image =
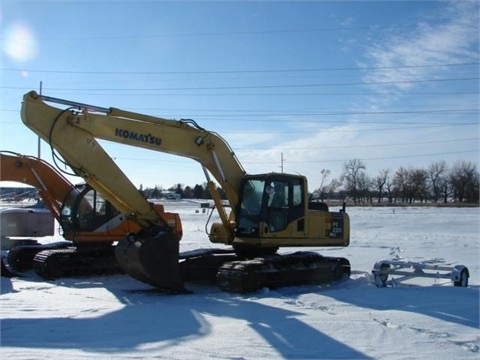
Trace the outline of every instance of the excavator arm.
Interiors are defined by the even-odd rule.
[[[68,194],[72,191],[74,187],[65,177],[60,174],[49,164],[41,159],[30,156],[7,152],[4,151],[0,153],[0,181],[13,181],[23,183],[32,186],[36,188],[45,205],[50,211],[55,219],[59,220],[62,204]]]
[[[165,225],[121,170],[103,149],[96,139],[100,139],[187,157],[199,162],[203,167],[212,196],[215,201],[223,223],[227,228],[233,222],[225,212],[218,194],[210,178],[210,172],[223,189],[232,209],[237,205],[240,182],[245,175],[245,171],[229,146],[218,134],[204,130],[191,120],[169,120],[112,108],[102,108],[38,95],[34,92],[25,94],[22,109],[22,119],[25,124],[57,150],[72,169],[88,183],[103,194],[118,209],[123,212],[130,212],[141,225],[145,227]],[[47,105],[45,101],[67,104],[70,108],[63,110]]]

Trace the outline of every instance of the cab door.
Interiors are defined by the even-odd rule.
[[[303,235],[305,223],[304,219],[303,190],[302,182],[295,178],[279,177],[265,183],[265,196],[262,205],[262,218],[264,222],[262,232],[264,237],[295,237],[299,236],[299,232]]]

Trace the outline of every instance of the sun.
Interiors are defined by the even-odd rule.
[[[4,53],[13,59],[19,61],[27,61],[32,59],[36,57],[37,53],[37,42],[34,36],[32,31],[27,26],[23,24],[18,23],[9,27],[6,32],[5,41],[3,47]]]

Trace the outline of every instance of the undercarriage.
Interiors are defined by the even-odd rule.
[[[120,273],[123,271],[115,258],[113,245],[101,245],[73,246],[71,242],[65,241],[60,241],[56,243],[23,245],[16,246],[9,250],[6,259],[2,259],[2,276],[10,275],[10,277],[21,275],[20,273],[33,269],[42,277],[48,279]]]
[[[178,241],[167,233],[161,237],[136,239],[132,238],[120,241],[116,248],[117,259],[126,273],[139,280],[160,289],[170,292],[185,292],[184,283],[191,281],[201,281],[214,282],[223,291],[238,293],[245,293],[255,291],[265,287],[274,288],[312,284],[322,284],[350,277],[350,263],[346,258],[324,257],[314,252],[297,252],[290,254],[273,254],[247,258],[242,258],[235,254],[235,249],[201,249],[182,253],[178,253]],[[179,262],[172,262],[172,259],[179,259]]]
[[[124,273],[166,292],[181,293],[187,292],[184,283],[201,282],[215,284],[223,291],[235,293],[246,293],[256,291],[262,288],[270,288],[327,283],[344,279],[350,277],[350,262],[345,258],[325,257],[315,252],[304,251],[287,254],[273,254],[247,258],[237,256],[234,249],[227,248],[223,249],[206,248],[174,254],[178,251],[178,242],[175,238],[132,239],[121,242],[116,246],[95,245],[76,247],[67,242],[61,242],[45,245],[25,245],[14,248],[9,252],[7,266],[2,260],[2,276],[11,276],[33,268],[43,278],[50,279]]]

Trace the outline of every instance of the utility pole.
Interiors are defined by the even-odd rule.
[[[38,136],[37,151],[37,156],[40,160],[41,156],[41,140],[40,136]],[[40,81],[39,94],[42,95],[42,88],[43,86],[42,81]]]
[[[284,159],[283,154],[283,152],[281,152],[281,173],[285,172],[284,171],[284,166],[283,168],[284,161],[287,159]]]

